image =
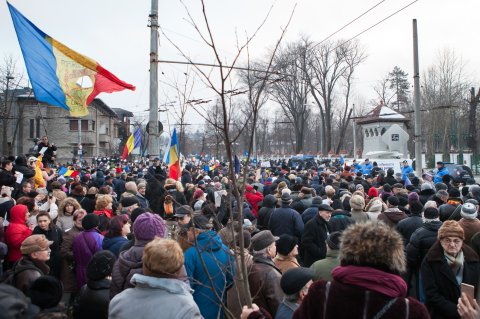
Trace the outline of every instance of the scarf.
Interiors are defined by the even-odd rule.
[[[99,216],[100,216],[104,214],[108,219],[111,219],[113,217],[113,213],[112,210],[108,209],[104,209],[100,211],[94,211],[93,213]]]
[[[464,257],[463,252],[461,249],[460,251],[455,258],[445,252],[444,253],[445,258],[448,265],[452,271],[459,285],[462,281],[463,277],[463,271]]]
[[[407,293],[407,285],[403,279],[400,276],[382,271],[371,267],[361,266],[339,266],[333,269],[332,274],[334,279],[342,283],[361,287],[393,298],[398,297],[406,297]]]

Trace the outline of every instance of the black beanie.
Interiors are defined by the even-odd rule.
[[[84,230],[90,230],[99,226],[99,218],[96,214],[92,213],[88,214],[82,219],[82,226]]]
[[[287,270],[281,277],[280,284],[281,288],[286,295],[292,295],[298,293],[310,280],[314,280],[314,271],[310,268],[298,267]]]
[[[337,231],[330,233],[326,241],[329,248],[333,250],[339,250],[340,248],[340,238],[342,233],[340,231]]]
[[[293,249],[298,243],[298,239],[296,237],[286,234],[282,234],[276,242],[277,252],[282,255],[287,256]]]
[[[41,276],[36,279],[32,284],[30,288],[30,294],[31,302],[36,305],[42,309],[46,309],[56,307],[62,299],[63,291],[63,285],[59,280],[52,276]]]
[[[116,258],[112,252],[108,250],[102,250],[94,254],[94,255],[88,264],[86,274],[88,279],[95,281],[103,279],[106,277],[111,275],[112,271]]]
[[[461,197],[460,190],[457,188],[451,188],[448,192],[450,198],[457,198]]]
[[[394,206],[398,206],[399,204],[399,199],[395,196],[389,196],[387,200],[390,205]],[[408,200],[407,201],[408,203]]]
[[[423,206],[421,202],[419,201],[413,201],[409,203],[409,209],[411,213],[412,214],[417,215],[421,215],[421,214],[423,210]]]

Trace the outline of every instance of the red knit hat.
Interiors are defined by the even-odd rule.
[[[375,187],[371,187],[368,192],[368,197],[378,197],[378,191]]]

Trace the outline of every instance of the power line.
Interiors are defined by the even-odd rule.
[[[341,31],[359,19],[374,9],[381,4],[387,0],[382,0],[366,11],[365,11],[361,14],[343,26],[339,29],[328,36],[312,47],[318,46],[329,39],[333,36]]]
[[[409,7],[415,3],[419,1],[420,0],[414,0],[405,6],[396,11],[385,18],[376,23],[368,28],[362,31],[353,37],[343,42],[342,43],[331,50],[328,52],[330,52],[334,51],[340,47],[356,38],[370,30],[380,24],[397,14]]]

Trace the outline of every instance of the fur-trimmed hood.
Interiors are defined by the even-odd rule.
[[[445,259],[444,252],[442,247],[439,241],[437,241],[431,248],[428,253],[425,257],[427,261],[432,262],[443,262]],[[462,249],[464,256],[465,263],[466,262],[480,262],[480,258],[479,257],[475,252],[474,250],[464,243],[463,244]]]

